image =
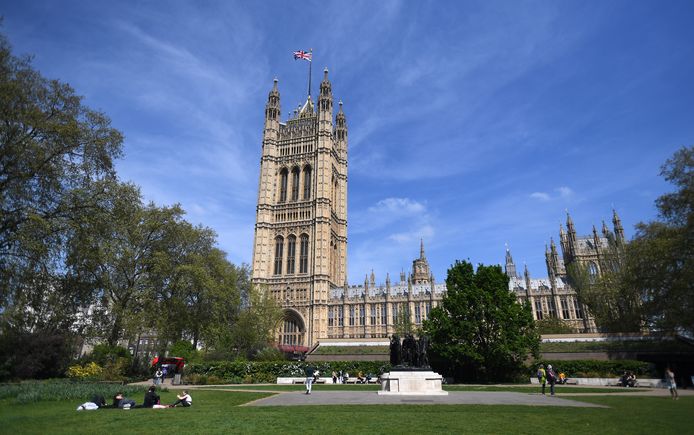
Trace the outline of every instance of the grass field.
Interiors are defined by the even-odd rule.
[[[0,401],[0,432],[11,434],[49,434],[133,433],[152,434],[180,432],[184,434],[235,433],[350,433],[530,433],[669,434],[691,433],[691,417],[694,413],[694,397],[684,397],[677,401],[659,397],[587,396],[579,400],[605,405],[610,408],[570,408],[527,406],[461,405],[302,406],[294,407],[239,407],[238,405],[259,399],[273,393],[256,393],[213,391],[193,391],[194,407],[157,410],[145,409],[121,410],[75,411],[78,402],[55,401],[26,404],[11,403],[8,399]],[[174,392],[164,392],[161,399],[166,403],[174,400]]]

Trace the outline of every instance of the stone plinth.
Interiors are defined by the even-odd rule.
[[[430,370],[405,370],[401,371],[395,370],[381,375],[381,390],[377,392],[380,395],[448,395],[448,392],[442,390],[442,376]]]

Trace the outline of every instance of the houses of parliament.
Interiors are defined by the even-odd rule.
[[[347,283],[347,249],[348,125],[341,101],[335,111],[332,86],[325,68],[315,106],[310,92],[304,104],[282,122],[279,90],[277,79],[269,93],[265,108],[252,265],[252,283],[273,295],[283,309],[284,319],[277,336],[279,345],[307,348],[326,338],[384,338],[394,333],[403,316],[408,316],[411,324],[418,328],[428,316],[431,309],[439,304],[446,292],[445,283],[435,281],[425,254],[424,241],[420,243],[419,256],[413,260],[411,270],[392,280],[387,273],[383,283],[377,284],[373,270],[358,286]],[[517,272],[510,251],[506,251],[506,273],[509,278],[509,290],[515,293],[520,302],[529,301],[535,319],[559,318],[578,332],[595,332],[595,323],[567,282],[566,267],[575,262],[586,265],[591,274],[599,274],[598,258],[611,236],[623,242],[623,230],[618,216],[614,212],[612,232],[604,224],[600,235],[594,228],[591,236],[578,236],[568,214],[565,230],[560,228],[561,257],[553,240],[546,251],[547,278],[532,279],[526,267],[522,278]]]

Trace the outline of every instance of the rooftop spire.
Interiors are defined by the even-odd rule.
[[[423,242],[423,238],[420,238],[420,259],[424,259],[425,257],[424,246]]]

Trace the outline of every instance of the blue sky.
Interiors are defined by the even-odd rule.
[[[378,282],[410,268],[423,237],[433,271],[439,282],[456,258],[484,264],[502,263],[507,242],[519,268],[526,262],[533,277],[546,276],[544,249],[569,210],[579,233],[589,234],[592,225],[611,218],[612,206],[620,213],[628,237],[634,236],[633,224],[656,217],[654,199],[671,188],[658,176],[660,165],[680,147],[694,145],[694,7],[693,1],[411,1],[320,1],[206,2],[48,1],[6,2],[0,9],[4,19],[2,30],[9,38],[16,54],[34,54],[34,64],[45,76],[69,82],[91,107],[104,111],[125,135],[125,158],[117,163],[120,176],[141,186],[144,197],[160,204],[182,203],[189,221],[214,228],[231,262],[251,261],[264,105],[274,77],[279,79],[283,118],[306,97],[306,62],[292,60],[292,50],[314,48],[314,94],[324,66],[329,68],[335,98],[343,100],[349,128],[348,268],[350,283],[361,282],[373,268]]]

